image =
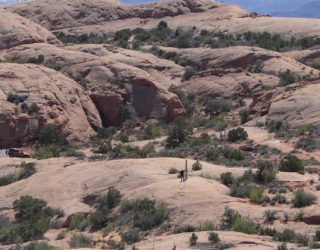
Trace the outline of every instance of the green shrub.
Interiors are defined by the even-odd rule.
[[[205,111],[208,115],[209,113],[211,117],[216,117],[222,114],[227,113],[231,111],[233,107],[232,103],[224,99],[208,99],[210,100],[206,100],[204,104],[205,106]]]
[[[169,148],[173,148],[177,147],[186,142],[187,142],[188,138],[188,136],[191,132],[191,130],[188,124],[187,125],[187,121],[181,118],[177,118],[171,127],[169,133],[167,140],[167,145],[165,145]]]
[[[298,190],[299,191],[294,192],[294,198],[292,199],[292,203],[294,207],[299,208],[309,206],[315,203],[317,199],[317,197],[313,194],[306,191],[302,189]]]
[[[97,198],[94,205],[95,208],[102,211],[107,212],[112,209],[119,205],[121,201],[122,196],[120,191],[113,187],[111,187],[106,194],[103,195]]]
[[[182,77],[182,81],[186,81],[190,79],[196,72],[194,69],[195,68],[190,67],[186,67],[185,70],[185,72],[183,76]]]
[[[208,239],[211,244],[216,244],[220,242],[221,241],[218,234],[213,232],[212,232],[208,234],[210,235],[209,236]]]
[[[248,111],[246,110],[241,110],[239,113],[241,120],[241,124],[245,124],[246,123],[250,120],[250,116]]]
[[[198,159],[192,166],[192,170],[194,171],[198,171],[202,170],[202,165],[199,161]]]
[[[121,234],[122,241],[126,242],[127,244],[131,244],[130,245],[140,241],[141,240],[140,235],[140,233],[138,229],[134,228],[122,233]]]
[[[238,129],[233,129],[228,132],[227,138],[228,142],[232,143],[235,142],[240,141],[247,140],[248,136],[247,132],[242,128],[236,128]]]
[[[320,68],[320,61],[314,61],[313,63],[312,61],[311,67],[312,67],[319,70]]]
[[[282,121],[276,120],[270,120],[268,121],[267,121],[266,125],[268,129],[268,132],[271,133],[279,132],[284,127],[284,123]]]
[[[136,199],[130,201],[126,200],[121,203],[120,211],[121,213],[121,218],[128,218],[128,221],[132,221],[133,227],[142,230],[146,231],[154,228],[159,226],[165,222],[169,218],[170,212],[166,205],[162,203],[156,204],[156,201],[148,198],[141,199]]]
[[[30,243],[23,248],[25,250],[53,250],[56,248],[49,245],[47,244],[49,243],[43,242],[34,242]]]
[[[197,228],[199,232],[200,231],[211,231],[215,230],[216,227],[215,226],[213,221],[209,220],[203,220],[205,221],[200,221],[200,222]]]
[[[150,125],[146,127],[144,131],[143,139],[147,140],[156,138],[156,137],[160,136],[160,132],[159,128]]]
[[[220,182],[226,186],[229,186],[233,184],[234,183],[234,179],[232,173],[230,172],[225,172],[227,173],[222,173],[220,176]]]
[[[249,197],[251,202],[258,203],[260,203],[263,196],[264,190],[264,188],[262,187],[253,187],[250,192],[250,193]]]
[[[255,224],[251,221],[247,219],[240,217],[238,217],[234,222],[232,225],[232,228],[234,231],[241,232],[248,234],[255,234],[257,233],[257,229]]]
[[[78,213],[78,214],[73,215],[70,222],[69,229],[72,230],[76,230],[83,231],[87,228],[88,224],[88,219],[86,215],[82,213]]]
[[[190,246],[196,246],[197,244],[198,236],[194,233],[193,232],[190,238],[189,237],[189,242]]]
[[[7,101],[13,103],[23,103],[28,97],[29,96],[16,94],[10,93],[9,93],[7,97]]]
[[[9,174],[0,178],[0,187],[8,185],[20,180],[25,179],[31,176],[37,172],[36,168],[34,163],[23,163],[25,162],[21,163],[19,171],[15,174]]]
[[[243,151],[236,149],[232,149],[226,148],[224,152],[223,152],[226,158],[230,160],[234,160],[239,161],[245,160],[245,153],[244,155]]]
[[[264,161],[260,160],[257,164],[258,169],[256,173],[256,180],[259,182],[265,183],[269,183],[273,181],[276,177],[277,171],[276,167],[269,161]]]
[[[67,231],[65,230],[60,231],[57,235],[56,240],[61,240],[66,238]]]
[[[264,212],[265,222],[270,223],[277,219],[276,215],[277,213],[277,211],[273,210],[267,210]]]
[[[189,225],[184,225],[174,228],[173,233],[174,234],[178,234],[186,232],[195,232],[197,228],[193,226],[188,224]]]
[[[227,206],[226,206],[224,210],[224,213],[221,220],[222,228],[225,229],[230,229],[236,220],[237,218],[241,217],[241,216],[236,210],[232,209]]]
[[[294,155],[288,155],[282,159],[280,163],[279,170],[285,172],[297,172],[303,174],[305,170],[304,167],[303,163],[299,158]]]
[[[44,126],[43,127],[40,131],[39,136],[39,143],[42,145],[49,145],[53,144],[62,146],[63,145],[67,145],[68,143],[65,137],[57,126],[53,124],[48,124]]]
[[[288,69],[289,70],[287,70],[283,72],[279,73],[280,80],[280,84],[283,86],[285,86],[295,83],[297,81],[297,77],[296,76],[292,71]]]
[[[13,207],[15,211],[15,223],[11,225],[0,230],[0,242],[6,244],[12,244],[24,242],[41,239],[50,226],[50,222],[55,213],[51,208],[47,207],[47,203],[44,201],[39,199],[35,199],[30,196],[22,196],[21,198],[13,202]]]
[[[83,234],[73,234],[69,242],[69,246],[72,248],[91,248],[93,246],[92,242],[92,238]]]

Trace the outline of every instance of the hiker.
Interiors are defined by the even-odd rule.
[[[180,170],[180,178],[181,182],[184,182],[185,180],[185,170]]]

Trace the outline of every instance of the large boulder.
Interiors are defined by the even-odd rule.
[[[30,141],[37,137],[40,129],[46,124],[54,124],[58,126],[68,140],[76,142],[86,142],[90,136],[94,134],[94,130],[101,126],[101,122],[99,114],[91,100],[80,85],[60,73],[42,66],[7,63],[0,63],[0,103],[1,107],[0,116],[0,145],[5,147],[17,145]]]
[[[51,32],[37,24],[23,17],[0,8],[0,50],[9,48],[17,45],[41,42],[46,43],[59,44],[59,42],[55,36]]]

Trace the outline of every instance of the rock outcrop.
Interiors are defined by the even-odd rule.
[[[101,122],[99,114],[91,100],[84,91],[82,87],[62,74],[42,66],[7,63],[0,63],[0,103],[1,107],[0,118],[0,132],[0,146],[14,146],[34,139],[43,125],[51,123],[56,124],[70,141],[79,142],[84,142],[88,140],[90,136],[94,134],[94,130],[101,126]]]
[[[167,88],[172,84],[169,79],[165,77],[159,81],[154,78],[146,71],[118,61],[113,55],[100,57],[90,54],[78,51],[74,51],[45,44],[34,44],[19,46],[9,50],[3,54],[4,58],[11,61],[28,62],[36,62],[39,57],[43,57],[43,61],[36,63],[41,63],[46,66],[62,72],[85,86],[87,92],[93,99],[103,119],[104,126],[117,125],[127,117],[141,117],[149,119],[154,119],[171,120],[183,114],[183,106],[174,93],[168,92]],[[162,82],[166,82],[165,86],[162,86]],[[134,61],[134,56],[130,58]]]
[[[46,0],[36,0],[28,3],[10,6],[8,9],[32,20],[51,30],[64,29],[62,28],[77,27],[87,25],[96,25],[94,24],[110,21],[138,18],[144,19],[153,18],[161,18],[169,16],[172,17],[185,14],[203,12],[221,5],[214,1],[208,0],[166,0],[155,3],[151,3],[136,5],[127,5],[114,0],[96,0],[88,1],[82,0],[78,1],[58,0],[54,1]]]
[[[27,44],[40,42],[47,43],[55,44],[59,44],[59,42],[55,36],[51,32],[37,24],[23,17],[0,8],[0,50],[10,48],[22,44]]]
[[[319,79],[311,83],[307,83],[307,85],[303,85],[290,88],[290,86],[280,94],[274,97],[272,100],[268,114],[268,120],[279,120],[288,122],[290,125],[295,126],[307,124],[311,124],[320,125],[320,100],[319,96],[320,90],[320,84]]]
[[[292,36],[300,38],[306,36],[311,37],[320,35],[320,20],[316,20],[293,18],[272,18],[251,13],[238,6],[218,3],[210,0],[164,0],[156,3],[152,3],[133,5],[128,5],[112,0],[94,0],[88,1],[82,0],[78,1],[58,0],[54,1],[46,0],[35,0],[27,3],[14,5],[7,7],[7,9],[30,19],[46,28],[55,32],[78,36],[91,33],[100,34],[109,34],[125,28],[133,29],[138,27],[148,29],[156,27],[161,20],[167,21],[172,29],[177,29],[177,27],[203,29],[215,32],[219,31],[230,34],[243,33],[248,31],[255,32],[263,32],[276,33],[289,38]]]

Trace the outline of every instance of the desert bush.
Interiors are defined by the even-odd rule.
[[[189,237],[189,242],[190,246],[196,246],[197,244],[198,236],[194,233],[193,232],[190,238]]]
[[[238,129],[233,129],[228,132],[227,138],[228,142],[232,143],[235,142],[240,141],[247,140],[248,136],[247,132],[242,128],[236,128]]]
[[[120,209],[121,213],[124,218],[126,214],[131,214],[129,218],[132,218],[133,227],[144,231],[149,230],[158,226],[162,224],[169,218],[170,212],[166,205],[163,203],[156,204],[156,201],[148,198],[141,199],[137,199],[130,201],[124,201],[121,205]]]
[[[43,127],[40,131],[39,136],[39,143],[42,145],[48,145],[53,144],[62,146],[63,145],[67,145],[68,143],[65,137],[57,126],[53,124],[48,124],[44,126]]]
[[[265,222],[270,223],[277,219],[277,211],[273,210],[266,210],[264,213]]]
[[[8,185],[20,180],[25,179],[31,176],[37,172],[36,168],[34,163],[26,163],[22,162],[20,166],[18,172],[14,174],[9,174],[5,176],[0,177],[0,187]]]
[[[227,152],[226,158],[230,160],[234,160],[239,161],[245,160],[245,153],[244,155],[243,151],[236,149],[230,149],[232,150],[227,150],[226,154]]]
[[[313,194],[306,191],[302,189],[298,190],[299,191],[294,192],[294,197],[292,200],[292,202],[293,206],[299,208],[309,206],[315,203],[317,199],[317,197]]]
[[[86,215],[82,213],[79,213],[72,216],[69,227],[70,230],[74,230],[85,231],[88,225],[88,219]]]
[[[33,242],[28,244],[22,249],[27,250],[55,250],[56,248],[52,246],[48,245],[48,243],[44,242]]]
[[[251,221],[248,219],[240,217],[238,217],[234,222],[232,225],[232,228],[234,231],[241,232],[248,234],[255,234],[257,233],[257,229],[255,224]]]
[[[202,170],[202,165],[198,159],[192,166],[192,171],[198,171]]]
[[[279,132],[284,126],[284,125],[283,121],[277,120],[269,120],[268,122],[267,120],[266,127],[267,125],[268,132],[273,133]]]
[[[56,237],[56,240],[61,240],[66,238],[67,231],[65,230],[63,230],[59,232]]]
[[[182,77],[182,81],[186,81],[190,79],[196,72],[195,69],[189,66],[185,68],[185,71]]]
[[[28,114],[31,115],[32,115],[39,112],[40,111],[40,107],[35,103],[34,102],[29,106],[28,110]]]
[[[277,171],[276,167],[269,161],[264,161],[260,160],[257,164],[258,169],[256,173],[256,180],[259,182],[265,183],[269,183],[273,181],[276,177]]]
[[[205,221],[200,221],[200,222],[197,228],[198,231],[211,231],[215,230],[216,227],[215,226],[213,221],[209,220],[203,220]]]
[[[69,242],[69,246],[72,248],[91,248],[93,244],[92,243],[92,238],[83,234],[73,234]]]
[[[13,207],[15,211],[15,223],[11,225],[0,230],[0,242],[7,244],[12,244],[24,242],[41,239],[45,233],[49,228],[51,219],[54,215],[54,210],[48,207],[47,208],[47,203],[43,200],[35,199],[30,196],[22,196],[21,198],[13,202]]]
[[[238,218],[242,216],[236,211],[237,210],[232,209],[227,206],[226,206],[224,210],[223,217],[222,215],[221,223],[222,229],[230,229],[236,220]]]
[[[107,193],[102,195],[103,196],[98,197],[95,201],[94,207],[99,210],[106,212],[116,207],[120,204],[122,196],[120,191],[113,187],[112,187],[110,188],[109,188]]]
[[[225,172],[227,173],[222,173],[220,176],[220,182],[226,186],[229,186],[233,184],[234,183],[234,179],[232,173],[230,172]]]
[[[294,155],[288,155],[282,159],[280,163],[279,170],[285,172],[297,172],[303,174],[305,170],[304,167],[303,163],[299,158]]]
[[[135,243],[141,240],[140,235],[140,233],[138,229],[134,228],[135,229],[131,229],[125,232],[121,233],[121,237],[122,241],[126,242],[127,244],[131,244],[130,245]]]
[[[173,148],[177,147],[186,142],[187,142],[189,134],[191,133],[190,125],[187,122],[187,121],[181,118],[177,118],[179,119],[176,119],[170,129],[168,137],[166,141],[167,145],[165,146],[168,148]]]
[[[264,190],[264,188],[262,187],[253,187],[250,192],[250,193],[249,197],[251,202],[257,203],[261,203],[261,200],[263,196]]]
[[[297,77],[296,76],[292,71],[288,69],[288,70],[279,73],[280,80],[280,84],[284,86],[285,86],[295,83],[297,81]]]
[[[246,123],[250,120],[250,116],[248,111],[246,110],[241,110],[239,113],[241,120],[241,124],[245,124]]]
[[[147,140],[156,138],[156,137],[160,136],[160,129],[158,127],[149,125],[149,127],[148,125],[145,129],[144,128],[143,139]]]
[[[320,61],[315,61],[311,63],[311,67],[315,68],[316,69],[320,69]]]
[[[204,103],[205,107],[205,111],[208,115],[209,113],[211,117],[216,117],[222,114],[230,112],[233,108],[233,107],[232,103],[224,99],[206,99]]]
[[[218,233],[212,232],[208,234],[210,235],[209,236],[208,239],[211,244],[216,244],[220,242],[221,241],[219,237]]]
[[[184,225],[174,228],[173,233],[174,234],[178,234],[186,232],[194,232],[198,229],[197,228],[191,225]]]

